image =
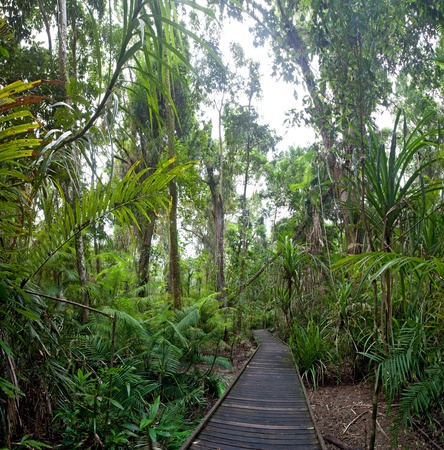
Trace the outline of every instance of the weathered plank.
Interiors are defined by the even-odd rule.
[[[182,447],[181,450],[193,450],[212,449],[227,450],[244,449],[267,450],[288,450],[297,448],[309,450],[325,450],[325,445],[315,426],[304,388],[288,347],[263,329],[254,332],[260,344],[258,349],[243,371],[220,402],[216,404],[195,432]]]

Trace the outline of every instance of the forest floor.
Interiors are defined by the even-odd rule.
[[[367,450],[369,441],[371,426],[371,408],[372,390],[369,384],[362,382],[354,384],[330,385],[318,387],[315,392],[312,388],[307,387],[307,392],[317,424],[322,435],[332,438],[341,445],[342,449],[353,450]],[[379,404],[377,424],[378,428],[376,446],[377,450],[388,450],[392,448],[410,450],[421,449],[426,450],[435,448],[428,443],[426,437],[419,432],[410,431],[406,434],[400,433],[397,447],[391,447],[390,443],[392,438],[391,423],[386,417],[387,406],[383,400]],[[247,344],[243,344],[236,347],[231,356],[233,369],[229,371],[218,369],[219,374],[228,385],[234,380],[252,354],[253,348]],[[341,447],[326,442],[327,448],[336,450]],[[208,407],[209,411],[215,400]]]
[[[307,392],[317,424],[323,436],[332,438],[344,445],[344,448],[366,450],[369,442],[371,429],[372,389],[369,384],[363,382],[355,384],[335,385],[318,387],[316,391],[308,387]],[[391,447],[391,442],[393,435],[391,428],[392,424],[387,418],[387,406],[384,401],[380,401],[378,407],[376,449],[381,450],[387,450],[393,448],[410,450],[419,449],[432,449],[426,441],[426,437],[421,435],[419,431],[400,432],[397,446]],[[326,442],[328,449],[338,449],[335,445]]]

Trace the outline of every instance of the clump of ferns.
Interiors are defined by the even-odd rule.
[[[425,417],[430,416],[434,408],[440,405],[444,396],[444,367],[442,363],[442,346],[437,343],[431,330],[423,316],[412,318],[401,325],[395,322],[393,344],[373,344],[371,348],[362,354],[376,365],[376,382],[382,386],[386,396],[390,414],[392,405],[397,403],[397,407],[393,412],[395,442],[401,429],[407,428],[413,423],[414,417]]]

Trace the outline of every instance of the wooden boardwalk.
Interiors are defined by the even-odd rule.
[[[234,449],[277,450],[304,449],[309,450],[326,449],[325,445],[316,428],[306,397],[306,393],[288,347],[265,330],[260,330],[253,332],[261,345],[241,374],[180,450],[195,450],[210,449],[229,450]]]

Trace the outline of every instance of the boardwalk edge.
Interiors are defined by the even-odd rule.
[[[315,416],[308,398],[307,392],[298,367],[293,354],[289,345],[288,344],[272,334],[269,330],[266,330],[272,337],[278,340],[288,347],[290,348],[290,352],[294,366],[295,366],[297,375],[299,378],[301,385],[305,398],[309,413],[313,423],[317,437],[321,446],[322,450],[327,450],[326,445],[317,423]]]
[[[246,362],[235,378],[230,384],[227,388],[224,393],[217,401],[203,419],[197,427],[188,438],[185,442],[180,448],[180,450],[187,450],[194,441],[199,434],[206,425],[209,420],[214,414],[220,405],[225,399],[229,393],[238,381],[241,376],[244,372],[255,355],[259,348],[258,344],[256,348],[250,357]]]

